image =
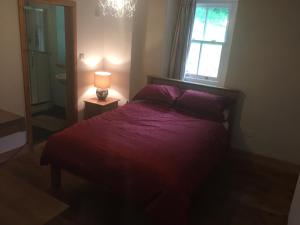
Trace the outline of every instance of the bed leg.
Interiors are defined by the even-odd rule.
[[[53,192],[58,192],[58,191],[61,187],[61,169],[59,167],[52,165],[51,166],[51,187]]]

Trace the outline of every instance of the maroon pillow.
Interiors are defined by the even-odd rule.
[[[182,111],[204,118],[220,122],[224,122],[224,115],[223,113],[225,109],[229,106],[232,101],[230,98],[220,96],[212,94],[205,92],[190,90],[186,90],[178,100],[177,99],[176,108],[181,111]]]
[[[152,85],[148,85],[141,90],[134,98],[133,100],[144,100],[156,102],[161,103],[165,103],[170,105],[174,104],[176,99],[182,94],[182,91],[176,87],[172,86],[164,85],[160,85],[150,84]]]

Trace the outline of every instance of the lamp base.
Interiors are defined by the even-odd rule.
[[[102,101],[105,101],[108,96],[108,89],[102,90],[104,89],[100,89],[98,88],[96,92],[97,98]]]

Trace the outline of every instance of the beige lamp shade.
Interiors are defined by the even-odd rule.
[[[95,78],[94,83],[95,87],[102,89],[106,89],[110,88],[111,84],[111,73],[107,72],[95,72]]]

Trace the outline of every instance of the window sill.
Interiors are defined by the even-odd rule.
[[[195,83],[206,85],[217,87],[218,85],[218,81],[209,80],[203,79],[187,78],[185,76],[184,81]]]

